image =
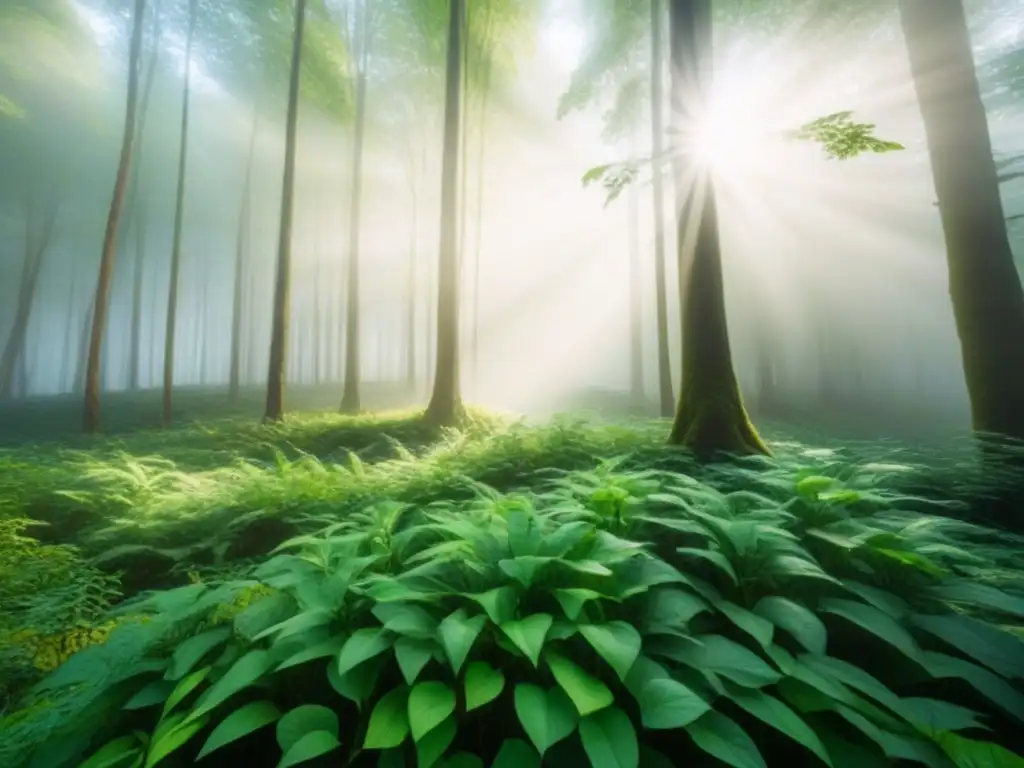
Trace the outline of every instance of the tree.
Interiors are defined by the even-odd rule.
[[[726,317],[716,199],[713,179],[709,169],[690,156],[687,170],[695,176],[694,188],[680,191],[693,196],[688,205],[677,199],[677,244],[682,315],[682,370],[678,405],[668,442],[686,446],[702,457],[722,451],[733,453],[769,453],[747,415],[733,367]],[[710,86],[710,58],[712,54],[711,0],[669,0],[672,105],[677,137],[682,135],[702,114]],[[677,151],[674,171],[682,179],[682,154]]]
[[[974,430],[1024,439],[1024,296],[1014,263],[1005,224],[998,178],[962,0],[899,0],[900,17],[920,109],[924,122],[939,210],[946,242],[950,295],[960,344]]]
[[[457,249],[458,158],[460,142],[460,116],[462,88],[462,36],[464,20],[464,0],[449,0],[446,77],[441,193],[441,210],[438,275],[437,334],[437,354],[433,391],[424,416],[426,422],[439,426],[453,426],[463,418],[464,412],[459,381],[459,275]]]
[[[189,18],[185,52],[179,151],[172,243],[165,335],[163,379],[163,426],[170,426],[173,417],[172,404],[174,377],[175,343],[176,331],[184,205],[184,198],[187,170],[190,96],[192,53],[197,17],[197,0],[189,0]]]
[[[111,283],[116,257],[116,239],[133,152],[140,73],[141,46],[146,0],[135,0],[132,21],[132,31],[129,55],[129,73],[125,119],[118,167],[106,227],[92,315],[91,332],[85,379],[83,426],[86,433],[94,433],[100,428],[100,367],[103,337],[105,333]]]
[[[266,403],[264,421],[282,421],[284,412],[284,399],[286,348],[290,303],[291,259],[291,239],[292,235],[298,105],[301,75],[303,36],[305,20],[306,0],[296,0],[294,29],[287,109],[284,172],[272,323]]]

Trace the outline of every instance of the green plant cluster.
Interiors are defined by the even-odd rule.
[[[1024,619],[1024,587],[990,530],[901,509],[875,488],[881,467],[863,467],[842,480],[805,472],[787,485],[723,492],[686,474],[660,470],[631,471],[618,459],[590,471],[563,472],[539,489],[502,494],[478,482],[469,500],[427,504],[373,503],[314,533],[293,537],[243,577],[201,583],[142,596],[121,606],[115,615],[150,618],[118,625],[106,642],[75,654],[35,689],[66,715],[40,738],[44,718],[27,715],[4,733],[4,747],[37,739],[31,766],[278,765],[312,764],[452,766],[569,764],[608,767],[706,764],[707,754],[731,766],[761,766],[789,760],[803,765],[884,766],[900,759],[932,766],[1020,765],[1008,746],[1024,718],[1024,647],[1014,632]],[[219,623],[208,621],[211,612],[256,589],[261,597]]]

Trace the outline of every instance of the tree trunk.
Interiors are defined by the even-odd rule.
[[[234,266],[229,383],[229,399],[232,403],[237,401],[239,393],[241,373],[241,345],[243,310],[243,291],[244,269],[249,250],[250,240],[252,193],[252,176],[258,127],[258,106],[254,106],[254,110],[243,187],[243,197],[239,217]]]
[[[478,153],[477,157],[475,241],[473,255],[472,318],[470,352],[472,364],[471,381],[475,397],[479,396],[478,389],[480,318],[480,299],[482,244],[482,234],[487,117],[487,113],[492,75],[492,62],[488,60],[482,63],[484,69],[480,100],[480,121],[478,139]],[[487,39],[490,43],[491,19],[489,15]]]
[[[459,269],[457,247],[458,166],[461,96],[462,37],[464,20],[464,0],[450,0],[449,17],[441,193],[441,212],[438,267],[436,358],[433,392],[424,416],[426,422],[438,426],[455,426],[464,416],[459,383]]]
[[[18,294],[14,320],[0,359],[0,399],[10,397],[13,393],[18,365],[25,355],[26,337],[45,255],[53,232],[57,211],[56,204],[52,207],[37,234],[33,232],[32,205],[29,201],[26,212],[26,226],[22,273]]]
[[[284,413],[284,393],[286,369],[287,339],[290,304],[291,257],[298,105],[306,0],[296,0],[294,33],[289,86],[282,199],[269,360],[266,403],[264,421],[282,421]]]
[[[664,197],[663,175],[661,161],[664,149],[663,87],[662,74],[664,65],[662,47],[662,0],[651,0],[651,54],[652,155],[655,159],[652,183],[655,242],[656,327],[660,415],[666,418],[671,417],[675,409],[672,387],[668,327],[668,293],[666,271]]]
[[[946,244],[951,302],[960,343],[965,378],[970,401],[973,427],[978,432],[1024,439],[1024,296],[1008,239],[987,122],[972,55],[970,38],[961,0],[899,0],[899,10],[917,96],[926,132],[933,176]]]
[[[669,439],[669,443],[686,445],[700,458],[709,458],[718,452],[739,453],[769,453],[746,414],[732,361],[727,322],[714,184],[707,169],[697,169],[695,189],[688,191],[696,197],[688,217],[679,216],[677,240],[682,314],[682,371],[679,402]],[[670,0],[670,14],[673,109],[673,118],[691,122],[701,115],[710,83],[711,31],[710,0]],[[687,229],[692,224],[696,225],[695,239],[687,238]],[[677,177],[683,169],[683,162],[676,160]],[[682,201],[677,201],[677,210],[683,210]]]
[[[131,164],[138,101],[139,67],[146,0],[134,0],[133,27],[129,55],[129,74],[125,120],[117,174],[108,215],[94,301],[94,308],[85,377],[85,388],[83,418],[84,432],[94,433],[100,428],[100,367],[103,338],[105,334],[112,275],[116,260],[116,237]]]
[[[88,376],[88,370],[90,362],[90,333],[93,322],[96,298],[94,294],[85,312],[80,334],[74,384],[74,394],[81,394],[85,392]],[[99,372],[97,363],[97,388],[99,384]]]
[[[177,314],[185,185],[187,169],[191,55],[197,16],[197,0],[189,0],[189,24],[187,34],[181,120],[173,237],[170,271],[165,336],[163,379],[163,423],[165,427],[171,424],[173,416],[172,410]]]
[[[67,300],[63,342],[62,347],[60,379],[60,386],[62,394],[74,390],[72,360],[78,357],[72,343],[74,332],[74,314],[73,309],[76,290],[76,277],[73,273],[69,287]]]
[[[629,265],[629,321],[630,343],[630,404],[636,408],[645,404],[643,352],[642,282],[641,275],[639,229],[639,192],[632,184],[628,193],[627,222],[628,251]]]
[[[345,371],[340,413],[357,414],[360,409],[360,256],[361,178],[366,106],[367,71],[369,51],[369,11],[368,0],[363,0],[359,8],[359,44],[357,49],[358,71],[357,75],[350,218],[350,231],[346,302]]]
[[[131,311],[130,348],[128,378],[128,389],[136,392],[139,388],[141,358],[141,330],[143,275],[145,256],[146,222],[145,202],[139,200],[136,204],[135,229],[136,236]]]

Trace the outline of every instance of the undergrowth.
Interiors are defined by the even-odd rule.
[[[1017,537],[964,521],[965,505],[928,494],[930,478],[903,448],[810,448],[776,441],[776,456],[701,467],[663,444],[663,426],[561,420],[544,427],[510,425],[480,415],[463,431],[429,435],[405,414],[395,417],[306,417],[273,427],[224,425],[129,436],[82,451],[23,449],[0,452],[0,631],[4,638],[0,675],[7,683],[0,729],[0,766],[41,768],[199,764],[445,766],[569,764],[615,767],[701,764],[880,766],[903,760],[934,766],[1020,766],[1024,672],[1024,551]],[[50,524],[26,528],[27,517]]]

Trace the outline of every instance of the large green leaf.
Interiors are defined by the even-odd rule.
[[[470,663],[467,668],[464,676],[465,708],[467,712],[485,705],[496,698],[503,690],[505,683],[505,678],[502,672],[483,661]]]
[[[441,642],[453,671],[457,675],[466,659],[473,644],[486,623],[487,617],[482,614],[470,617],[465,610],[461,608],[448,615],[440,624],[438,630]]]
[[[827,631],[820,619],[805,606],[783,597],[770,596],[761,599],[753,608],[753,612],[765,618],[791,635],[809,652],[821,655],[825,654],[827,643]]]
[[[430,768],[440,760],[456,736],[457,730],[456,717],[450,716],[438,725],[430,730],[422,739],[417,740],[416,744],[417,762],[419,768]]]
[[[413,685],[421,672],[433,657],[435,642],[407,637],[400,637],[395,642],[394,649],[396,660],[407,684]]]
[[[755,688],[777,683],[782,675],[770,667],[767,662],[745,647],[720,635],[703,635],[696,638],[701,645],[695,644],[680,652],[680,659],[697,670],[709,670],[747,687]]]
[[[282,715],[273,702],[261,700],[251,702],[234,711],[218,724],[214,729],[197,755],[197,759],[201,759],[212,752],[278,720]]]
[[[276,739],[283,753],[287,753],[303,738],[307,735],[314,732],[327,732],[337,737],[339,730],[338,718],[334,711],[321,705],[305,704],[294,708],[287,712],[278,720],[276,728]]]
[[[482,593],[465,595],[479,603],[493,623],[499,625],[512,621],[519,601],[518,595],[515,589],[509,586],[503,586]]]
[[[688,733],[698,747],[727,764],[736,768],[768,768],[756,745],[748,734],[736,723],[721,713],[712,710],[686,727]]]
[[[649,729],[671,729],[683,727],[695,721],[711,709],[711,705],[700,696],[689,688],[676,680],[667,678],[647,680],[643,685],[638,698],[643,726]]]
[[[225,643],[232,635],[231,627],[219,627],[188,638],[176,647],[172,655],[170,664],[164,678],[170,680],[179,680],[191,671],[196,664],[209,652]]]
[[[205,715],[197,718],[185,720],[171,729],[155,734],[148,747],[144,768],[152,768],[173,752],[180,748],[205,727],[209,718]]]
[[[557,653],[549,650],[545,654],[545,659],[556,681],[574,703],[581,717],[586,716],[612,704],[614,695],[605,684],[585,671],[573,662]]]
[[[376,704],[371,714],[363,744],[363,749],[388,749],[397,747],[404,742],[410,731],[410,725],[407,712],[409,693],[409,689],[404,686],[399,686],[386,693]]]
[[[491,768],[541,768],[541,757],[527,743],[519,739],[505,739],[501,746]]]
[[[392,646],[394,636],[381,628],[364,628],[356,630],[348,639],[337,656],[335,670],[339,675],[343,675],[358,665],[382,653]]]
[[[761,646],[766,648],[771,645],[774,634],[774,626],[769,620],[731,602],[723,600],[718,602],[715,607],[725,615],[732,623],[755,639]]]
[[[210,711],[235,694],[255,683],[270,670],[274,663],[274,658],[268,651],[257,649],[250,651],[236,661],[221,678],[214,683],[201,697],[188,717],[190,719],[196,718]]]
[[[542,757],[552,745],[567,737],[577,728],[577,713],[572,703],[561,689],[555,688],[546,691],[538,686],[528,683],[520,683],[515,688],[514,700],[517,716],[524,730]]]
[[[336,734],[326,731],[313,731],[304,735],[287,750],[277,764],[277,768],[287,768],[316,758],[329,753],[337,749],[341,746]]]
[[[547,633],[553,622],[553,617],[549,614],[534,614],[521,620],[509,621],[500,625],[501,630],[530,661],[535,667],[539,664],[539,659]]]
[[[956,615],[918,615],[913,617],[914,624],[991,669],[1004,677],[1024,678],[1024,644],[1015,637],[987,623],[968,616]]]
[[[414,741],[418,742],[428,733],[442,723],[454,712],[456,704],[456,696],[454,691],[444,683],[436,681],[420,682],[413,687],[409,694],[408,703],[408,717]]]
[[[782,702],[762,691],[737,690],[730,693],[730,698],[738,705],[754,716],[783,733],[804,746],[828,765],[832,765],[826,749],[814,731],[794,712]]]
[[[639,747],[636,732],[627,715],[620,708],[612,706],[601,710],[582,719],[579,725],[581,741],[593,768],[636,768],[639,764]]]
[[[868,632],[885,641],[912,659],[919,658],[920,650],[910,633],[885,612],[864,603],[836,598],[825,598],[819,602],[819,610],[839,616],[857,625]]]
[[[386,630],[393,632],[399,635],[419,639],[429,639],[434,637],[438,624],[437,619],[421,606],[412,603],[394,602],[376,604],[373,609],[373,613],[381,622]]]
[[[579,630],[582,635],[594,649],[610,666],[620,679],[624,680],[641,650],[642,640],[638,630],[623,621],[613,621],[603,625],[589,624],[579,624]]]
[[[957,768],[1024,768],[1024,758],[996,744],[968,739],[957,734],[948,732],[939,732],[933,737],[945,753],[955,764]]]

